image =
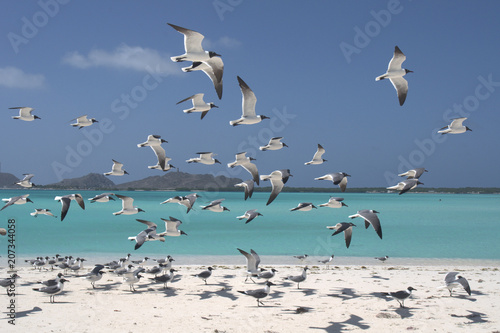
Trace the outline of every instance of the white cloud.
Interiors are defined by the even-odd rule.
[[[0,68],[0,85],[5,86],[11,88],[26,88],[30,89],[37,88],[41,88],[45,83],[45,77],[41,74],[28,74],[20,69],[13,67],[6,67],[4,68]]]
[[[76,51],[66,54],[63,58],[62,62],[72,66],[83,69],[94,67],[108,67],[120,69],[129,69],[137,71],[146,71],[148,67],[157,71],[171,73],[179,73],[179,68],[171,61],[169,56],[160,54],[158,51],[152,49],[144,48],[138,46],[134,47],[123,44],[111,52],[103,50],[95,49],[90,51],[87,56],[83,55]]]

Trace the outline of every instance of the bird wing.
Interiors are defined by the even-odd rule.
[[[274,200],[278,195],[281,191],[284,186],[284,182],[280,179],[271,179],[272,189],[270,196],[266,205],[268,205],[274,201]]]
[[[221,83],[222,86],[222,81],[224,66],[223,62],[221,58],[217,56],[215,56],[203,62],[208,65],[211,70],[211,73],[213,73],[215,80],[211,78],[214,83],[214,85],[216,81]],[[207,70],[203,70],[206,74],[210,76],[206,71],[208,70],[207,68]],[[220,100],[221,96],[219,96]],[[222,90],[221,93],[222,95]]]
[[[406,60],[406,57],[398,47],[397,45],[395,48],[393,57],[390,62],[388,66],[388,71],[393,71],[400,70],[403,62]]]
[[[158,163],[163,171],[164,167],[165,168],[166,161],[166,157],[165,150],[159,145],[154,145],[156,146],[151,146],[151,148],[155,153],[158,160]]]
[[[157,226],[158,225],[153,222],[149,221],[140,219],[137,219],[135,220],[141,223],[145,224],[149,227],[152,228],[152,227],[156,228]]]
[[[237,78],[239,83],[240,88],[243,96],[242,103],[242,115],[245,117],[255,117],[256,115],[255,108],[256,102],[257,100],[255,95],[248,85],[238,76]]]
[[[402,105],[403,105],[405,101],[407,95],[408,89],[408,82],[402,77],[393,77],[395,78],[390,78],[390,80],[397,92],[398,98],[401,106]]]
[[[471,290],[468,282],[464,277],[460,277],[457,279],[457,283],[458,282],[461,284],[468,294],[469,295],[471,295]]]
[[[315,161],[321,161],[322,157],[322,156],[325,152],[325,150],[319,143],[318,146],[316,153],[314,155],[312,160]]]
[[[456,279],[457,274],[458,276],[458,272],[449,272],[445,277],[445,283],[448,284],[449,284],[455,281]]]
[[[257,270],[261,260],[259,255],[252,249],[251,250],[251,254],[255,260],[255,270]]]
[[[371,224],[377,233],[380,238],[382,239],[382,230],[379,218],[378,218],[377,214],[368,210],[363,210],[358,212],[358,213],[365,221],[365,223],[367,223]],[[367,228],[366,224],[365,225]]]
[[[343,179],[338,183],[340,184],[338,184],[342,192],[345,192],[347,184],[347,177],[343,177]]]
[[[58,201],[60,201],[62,205],[61,214],[61,221],[63,221],[67,213],[70,206],[71,199],[68,197],[63,197]]]
[[[198,32],[175,25],[167,23],[176,30],[184,35],[184,45],[186,53],[198,53],[205,52],[201,45],[204,38],[204,36]]]
[[[74,194],[75,201],[77,202],[82,209],[85,209],[85,205],[83,197],[79,194]]]
[[[169,216],[170,220],[162,219],[165,221],[165,225],[167,233],[177,233],[178,231],[178,227],[183,223],[179,220],[175,218]]]
[[[112,171],[117,172],[121,171],[123,166],[123,164],[114,160],[112,160],[113,162]]]
[[[258,186],[259,184],[259,175],[257,166],[249,161],[247,162],[239,164],[246,170],[246,171],[250,173],[253,179],[253,181],[257,183]]]
[[[177,105],[186,101],[189,100],[193,99],[196,95],[192,95],[192,96],[186,98],[176,103],[176,105]],[[194,105],[194,102],[193,103]]]
[[[122,209],[126,210],[131,209],[133,209],[133,203],[134,199],[130,197],[121,195],[115,195],[120,199],[122,200]]]
[[[466,117],[461,117],[463,118],[457,118],[453,119],[453,120],[449,126],[452,129],[457,129],[462,127],[463,125],[463,121],[467,119]]]

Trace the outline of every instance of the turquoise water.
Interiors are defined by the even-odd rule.
[[[64,221],[51,217],[41,215],[35,218],[29,215],[36,208],[48,208],[59,217],[61,206],[53,197],[75,192],[44,190],[0,190],[1,199],[28,193],[34,204],[13,205],[0,212],[0,227],[7,228],[7,220],[13,217],[16,221],[16,252],[19,257],[36,255],[73,254],[98,255],[132,253],[136,256],[169,254],[174,255],[238,255],[236,248],[255,249],[260,255],[294,255],[306,253],[310,255],[327,256],[333,253],[337,256],[368,257],[387,255],[391,257],[500,259],[500,243],[497,238],[500,233],[500,195],[448,194],[423,194],[407,193],[400,196],[396,194],[343,193],[344,201],[349,207],[334,209],[324,207],[305,212],[289,212],[300,202],[311,202],[316,205],[327,202],[330,195],[326,193],[281,193],[271,205],[265,206],[269,193],[255,193],[251,199],[244,201],[242,192],[198,192],[202,197],[197,200],[194,210],[186,215],[186,208],[178,204],[159,204],[165,200],[176,195],[185,195],[189,192],[133,192],[121,191],[118,193],[135,198],[134,204],[147,212],[126,216],[115,216],[111,213],[121,210],[121,200],[102,203],[92,203],[86,200],[86,209],[82,210],[74,201]],[[189,236],[167,237],[166,243],[148,242],[134,252],[134,243],[126,239],[144,230],[144,225],[134,219],[139,218],[156,222],[161,232],[164,228],[161,218],[170,216],[183,220],[181,227]],[[346,249],[343,235],[330,236],[332,232],[326,226],[349,221],[348,216],[362,209],[374,209],[378,211],[383,231],[383,240],[379,239],[372,227],[365,229],[363,221],[359,218],[351,221],[358,226],[354,229],[350,248]],[[223,205],[229,208],[229,212],[217,213],[201,210],[200,206],[218,198],[225,198]],[[254,207],[263,215],[246,224],[235,217]],[[7,237],[0,237],[0,255],[5,257],[7,252]],[[101,193],[96,191],[77,191],[86,199]]]

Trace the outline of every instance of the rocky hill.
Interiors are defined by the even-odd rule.
[[[0,188],[19,188],[19,186],[14,184],[17,182],[18,182],[19,178],[9,173],[0,173]]]
[[[65,179],[57,183],[42,186],[47,188],[62,189],[79,189],[83,190],[92,189],[109,189],[116,188],[116,185],[110,179],[105,176],[101,174],[93,173],[77,178]]]

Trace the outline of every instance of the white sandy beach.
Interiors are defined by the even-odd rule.
[[[500,332],[500,273],[497,261],[460,261],[436,265],[436,261],[422,259],[422,264],[401,265],[402,261],[395,259],[382,263],[372,259],[363,265],[346,265],[341,258],[329,268],[320,264],[314,258],[301,265],[263,265],[264,268],[274,268],[278,270],[269,296],[263,299],[265,306],[258,307],[255,299],[236,291],[262,288],[262,283],[245,282],[245,267],[241,265],[217,265],[206,286],[199,278],[192,276],[207,267],[198,265],[175,265],[177,279],[164,290],[162,284],[152,284],[147,273],[136,286],[137,292],[130,292],[128,285],[122,284],[122,279],[109,272],[92,288],[89,281],[70,274],[65,276],[70,282],[66,283],[63,293],[55,296],[56,303],[50,303],[48,295],[33,290],[37,281],[54,278],[61,269],[39,271],[27,266],[16,267],[21,278],[17,281],[15,302],[17,318],[14,327],[8,323],[7,308],[11,299],[2,289],[0,328],[1,332],[23,332],[35,330],[41,332],[149,332],[161,330],[171,332],[338,332],[350,331],[393,332],[409,331],[430,332]],[[469,280],[472,291],[471,297],[462,289],[456,289],[451,298],[447,289],[438,289],[443,285],[445,272],[458,271]],[[400,308],[396,300],[383,296],[383,292],[403,290],[410,286],[417,289],[405,303],[406,308]],[[307,279],[297,288],[296,284],[282,279],[289,275],[298,275],[306,264],[310,269]],[[94,263],[88,260],[84,273],[90,271]],[[0,271],[0,278],[7,277],[7,270],[4,266]],[[297,313],[299,307],[307,311]]]

